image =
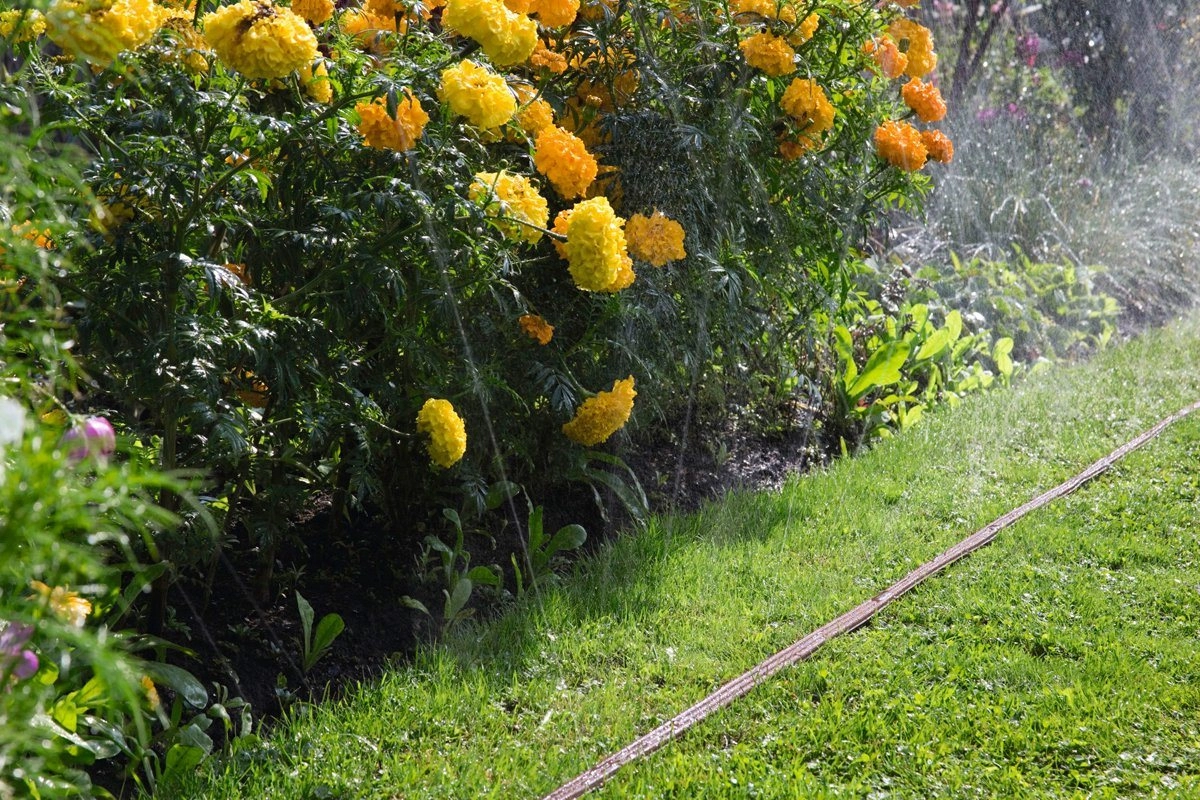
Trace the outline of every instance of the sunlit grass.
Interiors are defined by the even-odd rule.
[[[449,639],[344,701],[313,709],[170,797],[520,798],[540,796],[819,624],[872,595],[922,561],[1014,506],[1058,482],[1200,395],[1200,374],[1193,367],[1200,329],[1193,321],[1103,354],[1090,364],[1040,375],[1009,391],[977,397],[854,459],[792,482],[780,494],[736,495],[691,517],[655,519],[643,534],[623,538],[576,566],[575,574],[495,622],[456,630]],[[1003,534],[997,544],[903,600],[871,627],[845,638],[616,779],[603,793],[609,797],[890,796],[1127,796],[1188,786],[1200,745],[1197,628],[1200,621],[1197,458],[1200,454],[1200,421],[1184,423],[1104,479]]]

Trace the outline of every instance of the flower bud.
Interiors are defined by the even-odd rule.
[[[115,452],[116,446],[115,430],[105,417],[90,417],[80,425],[66,432],[63,437],[63,442],[73,442],[68,458],[71,463],[77,463],[91,456],[103,463]]]

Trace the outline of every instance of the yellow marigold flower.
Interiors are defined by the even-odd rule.
[[[502,77],[469,60],[464,60],[459,64],[443,71],[439,97],[455,113],[465,117],[475,126],[482,129],[497,128],[510,120],[516,112],[515,97]]]
[[[769,76],[776,77],[785,75],[795,70],[795,52],[784,39],[767,32],[762,32],[746,38],[739,45],[747,62],[753,67],[762,71]]]
[[[139,680],[144,693],[148,707],[152,710],[158,709],[161,704],[161,700],[154,682],[149,676],[144,676]]]
[[[477,173],[469,189],[469,196],[475,202],[485,204],[485,214],[495,219],[496,226],[507,239],[533,244],[540,240],[549,218],[548,204],[531,181],[520,175],[502,171]]]
[[[568,262],[568,269],[578,287],[586,291],[615,292],[627,287],[633,280],[632,263],[627,252],[627,244],[622,228],[625,221],[616,215],[606,197],[598,197],[578,202],[567,214],[560,214],[556,220],[555,231],[566,234],[566,241],[561,250]]]
[[[586,399],[577,410],[574,418],[562,427],[563,433],[573,441],[588,447],[597,445],[605,441],[626,424],[632,412],[635,395],[633,375],[625,379],[614,381],[612,391],[601,391],[594,397]]]
[[[543,25],[549,28],[554,28],[566,26],[572,24],[577,17],[580,5],[579,0],[532,0],[530,13],[536,14]]]
[[[538,315],[524,314],[518,320],[521,330],[528,336],[538,342],[539,345],[546,345],[552,340],[554,329],[545,319]]]
[[[291,0],[291,10],[296,14],[315,25],[320,25],[328,21],[332,17],[335,7],[333,0]]]
[[[798,47],[811,40],[819,27],[820,21],[820,17],[815,13],[810,13],[787,38],[789,43],[794,47]]]
[[[896,42],[886,35],[876,40],[870,40],[863,45],[864,54],[871,55],[885,77],[889,79],[894,79],[904,73],[908,65],[908,56],[901,52]]]
[[[281,78],[316,61],[318,55],[316,38],[306,21],[289,9],[275,6],[268,0],[241,0],[235,4],[223,7],[204,16],[202,20],[206,39],[221,61],[246,77],[254,79],[270,79]]]
[[[685,258],[684,239],[685,233],[680,223],[667,217],[657,210],[649,217],[638,213],[629,218],[624,229],[630,253],[636,258],[647,262],[656,267],[662,267],[668,262]]]
[[[805,78],[794,78],[781,99],[781,106],[795,121],[800,131],[811,137],[832,128],[836,111],[828,100],[821,86],[811,79]]]
[[[416,97],[406,88],[406,98],[398,100],[395,116],[388,116],[386,100],[378,97],[371,103],[360,103],[354,108],[361,118],[357,128],[364,138],[364,144],[371,148],[404,151],[412,149],[421,137],[429,118]]]
[[[532,19],[510,11],[501,0],[448,0],[442,14],[442,23],[448,28],[479,43],[483,50],[496,66],[511,66],[525,61],[532,53],[537,42],[537,25]]]
[[[934,130],[921,131],[921,138],[930,159],[943,163],[949,163],[953,160],[954,150],[952,141],[940,131]]]
[[[529,59],[529,63],[536,68],[544,69],[554,74],[560,74],[568,68],[568,63],[566,57],[559,53],[548,48],[540,39]]]
[[[188,72],[194,75],[207,72],[209,67],[208,56],[210,52],[203,37],[193,25],[191,13],[181,9],[172,9],[170,17],[163,26],[176,47],[172,58]]]
[[[879,155],[893,165],[905,171],[919,171],[925,164],[928,154],[920,132],[908,123],[900,121],[888,120],[878,127],[874,135],[874,141]]]
[[[46,604],[50,611],[62,621],[74,627],[82,627],[92,610],[92,604],[87,600],[79,596],[76,592],[67,590],[63,587],[50,587],[41,581],[31,580],[30,586],[36,594],[37,599]]]
[[[935,51],[931,30],[906,17],[894,21],[890,26],[888,33],[897,43],[907,40],[908,44],[906,51],[907,63],[904,73],[914,78],[922,78],[934,70],[937,63],[937,55]]]
[[[318,102],[325,104],[331,103],[333,96],[333,90],[325,64],[323,60],[318,60],[315,64],[300,68],[299,73],[300,81],[309,97]]]
[[[505,7],[510,11],[516,14],[526,15],[531,13],[532,0],[503,0]]]
[[[34,9],[18,9],[0,12],[0,37],[10,40],[11,45],[32,41],[46,32],[47,28],[46,19],[42,13]]]
[[[560,196],[566,199],[582,196],[597,175],[598,163],[579,138],[560,127],[547,127],[538,134],[535,142],[534,163],[538,171],[548,178]]]
[[[902,97],[906,105],[914,111],[922,122],[930,123],[940,121],[945,115],[947,111],[946,104],[937,86],[931,83],[924,83],[918,78],[911,78],[901,89]]]
[[[76,57],[98,66],[109,66],[119,52],[136,49],[150,41],[170,15],[170,11],[148,0],[56,0],[47,11],[48,35],[57,44]]]
[[[459,461],[465,453],[467,440],[464,421],[455,411],[451,403],[445,399],[431,399],[427,399],[417,415],[417,432],[428,434],[430,438],[427,448],[431,461],[440,468],[448,468]]]

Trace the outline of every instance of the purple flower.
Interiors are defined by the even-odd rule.
[[[1029,67],[1034,67],[1040,50],[1040,39],[1035,33],[1028,33],[1018,38],[1016,44],[1016,51],[1019,58]]]
[[[977,122],[984,124],[990,123],[996,120],[999,116],[999,112],[996,108],[987,107],[979,110],[976,115]]]
[[[63,442],[76,442],[67,455],[70,463],[77,463],[91,456],[103,463],[115,452],[116,446],[115,430],[105,417],[90,417],[81,425],[66,432],[63,437]]]
[[[0,630],[0,673],[8,672],[19,680],[26,679],[38,671],[39,663],[36,654],[31,650],[24,647],[32,636],[34,628],[23,624],[11,623]]]

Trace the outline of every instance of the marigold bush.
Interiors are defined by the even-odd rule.
[[[163,629],[175,575],[206,592],[226,561],[262,604],[277,596],[283,554],[308,551],[295,520],[327,497],[332,519],[366,518],[397,532],[388,552],[397,574],[407,574],[447,507],[474,509],[484,529],[497,486],[519,485],[535,504],[562,495],[564,481],[610,486],[631,480],[616,460],[634,397],[632,376],[590,400],[581,399],[616,375],[637,375],[641,420],[715,419],[728,402],[762,410],[806,407],[831,357],[818,347],[863,268],[862,254],[893,206],[919,206],[930,177],[913,169],[916,152],[947,159],[953,151],[937,132],[892,128],[906,112],[903,87],[879,74],[928,73],[936,59],[932,40],[893,3],[698,0],[689,6],[566,0],[452,0],[442,11],[384,0],[330,4],[208,0],[167,15],[133,0],[60,0],[96,9],[81,33],[52,33],[95,55],[95,72],[68,64],[22,26],[0,43],[20,77],[0,86],[0,100],[18,106],[36,100],[43,147],[78,143],[82,198],[67,227],[40,223],[29,202],[0,204],[0,230],[49,228],[54,250],[33,249],[35,259],[63,259],[49,304],[71,303],[59,322],[95,384],[53,396],[79,413],[120,417],[122,434],[161,469],[201,474],[198,509],[174,505],[181,527],[155,535],[152,554],[164,577],[135,605],[147,629]],[[115,9],[137,8],[136,36],[90,45]],[[584,455],[571,439],[606,453]],[[0,271],[6,292],[20,281]],[[8,250],[33,244],[15,234]]]

